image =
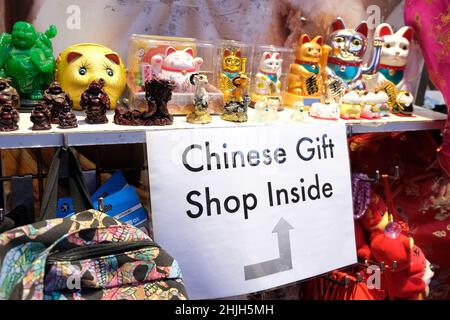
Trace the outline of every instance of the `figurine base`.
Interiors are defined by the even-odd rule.
[[[324,102],[322,98],[320,97],[301,96],[297,95],[287,92],[285,92],[283,96],[283,102],[285,106],[289,108],[293,108],[295,102],[303,102],[305,110],[306,111],[308,111],[310,106],[314,103],[318,102],[322,103]]]
[[[50,130],[52,128],[51,125],[43,126],[41,126],[33,125],[32,130],[35,131],[41,131]]]
[[[108,123],[108,118],[107,120],[106,116],[103,118],[98,118],[94,119],[86,118],[85,120],[87,124],[104,124]]]
[[[1,127],[0,125],[0,132],[9,132],[16,131],[20,128],[16,125],[12,127]]]
[[[235,113],[224,113],[220,116],[222,120],[233,122],[244,122],[248,121],[248,116],[246,112],[237,112]]]
[[[284,106],[282,102],[282,96],[280,95],[266,95],[252,94],[251,99],[252,101],[251,106],[254,107],[254,106],[258,101],[263,100],[266,104],[271,100],[276,100],[279,102],[277,111],[282,111],[284,110]]]
[[[186,120],[188,123],[197,124],[206,124],[212,122],[212,116],[206,111],[202,112],[193,112],[188,115],[186,119]]]
[[[78,124],[70,125],[66,125],[62,126],[61,124],[57,127],[60,129],[70,129],[77,128],[78,126]]]
[[[25,99],[21,99],[20,102],[21,103],[20,106],[19,111],[23,113],[31,113],[36,106],[43,103],[43,100],[35,100]]]

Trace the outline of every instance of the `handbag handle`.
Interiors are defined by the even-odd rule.
[[[69,191],[73,201],[75,212],[80,212],[88,209],[92,209],[93,205],[86,184],[80,164],[72,148],[70,147],[59,147],[52,160],[47,177],[47,180],[41,204],[40,219],[44,220],[56,218],[57,201],[58,195],[59,176],[61,160],[66,154],[68,158]]]

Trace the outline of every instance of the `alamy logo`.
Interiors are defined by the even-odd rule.
[[[381,289],[381,270],[379,266],[375,265],[371,265],[367,267],[366,273],[370,275],[367,280],[366,282],[368,289]]]
[[[81,271],[77,266],[72,266],[72,270],[73,270],[72,274],[68,277],[66,281],[67,289],[72,290],[81,290],[81,280],[82,276]]]
[[[371,5],[367,7],[366,12],[368,16],[367,19],[367,23],[368,27],[370,30],[374,30],[382,21],[384,17],[383,18],[381,14],[381,10],[380,6],[376,5]]]
[[[67,7],[66,12],[69,15],[66,21],[66,25],[69,30],[80,30],[81,28],[81,8],[77,5],[71,5]]]

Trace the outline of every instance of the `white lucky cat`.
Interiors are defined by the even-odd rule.
[[[154,76],[174,81],[175,83],[175,87],[174,92],[193,92],[193,86],[190,82],[190,76],[194,73],[198,72],[203,62],[203,59],[199,57],[194,57],[194,52],[192,48],[187,48],[183,50],[178,50],[173,47],[168,47],[166,50],[165,55],[154,55],[151,60],[152,71]]]
[[[380,64],[378,73],[374,76],[365,78],[366,87],[370,92],[382,86],[384,81],[388,80],[395,84],[399,90],[409,90],[408,85],[405,80],[405,68],[407,64],[411,49],[411,43],[413,35],[413,29],[408,26],[404,26],[394,33],[392,28],[388,23],[383,23],[376,27],[374,35],[375,38],[382,38],[384,42],[381,52]]]
[[[280,58],[280,53],[276,52],[272,53],[268,52],[264,52],[261,58],[256,76],[255,93],[259,95],[279,95],[281,91],[281,84],[280,79],[283,59]]]

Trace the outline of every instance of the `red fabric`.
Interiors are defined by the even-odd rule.
[[[390,173],[394,165],[400,165],[400,181],[391,181],[392,193],[395,207],[401,219],[409,225],[409,231],[415,242],[423,251],[430,263],[439,266],[430,284],[430,299],[450,299],[450,180],[444,176],[437,161],[437,142],[428,131],[391,134],[370,134],[354,136],[349,139],[352,168],[357,172],[362,172],[371,175],[378,169],[382,173]],[[384,197],[383,185],[374,183],[373,187]]]
[[[371,256],[371,251],[366,239],[366,237],[363,229],[357,220],[356,222],[355,220],[355,235],[356,239],[357,255],[360,258],[364,260],[370,260]]]

